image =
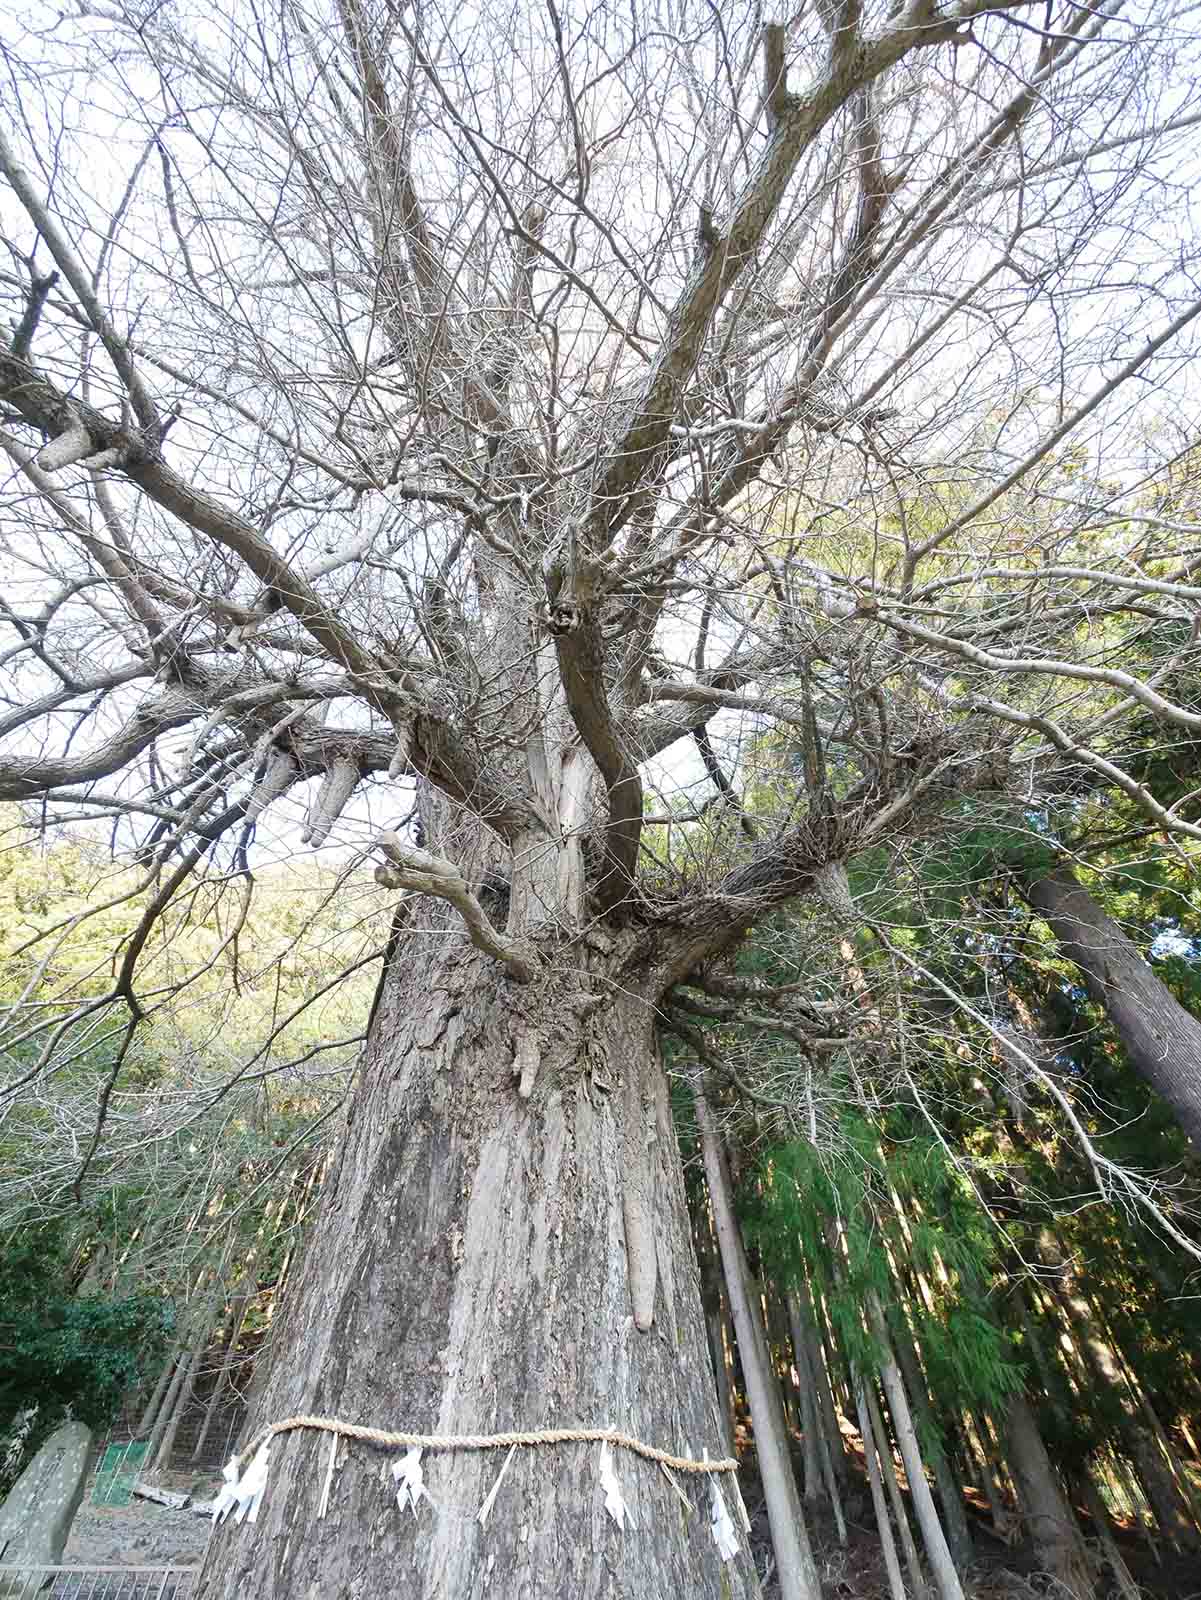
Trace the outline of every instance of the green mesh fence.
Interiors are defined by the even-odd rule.
[[[111,1444],[104,1450],[97,1472],[92,1496],[93,1504],[100,1506],[125,1506],[130,1503],[133,1486],[137,1480],[148,1446],[146,1441],[135,1441],[123,1444]]]

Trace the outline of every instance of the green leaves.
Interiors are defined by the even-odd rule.
[[[843,1352],[857,1371],[875,1371],[884,1354],[866,1326],[863,1309],[875,1295],[901,1338],[916,1337],[939,1402],[947,1407],[995,1407],[1021,1384],[1011,1345],[988,1307],[985,1292],[995,1266],[997,1234],[938,1142],[895,1111],[892,1120],[899,1128],[895,1141],[883,1138],[878,1124],[848,1109],[840,1127],[843,1142],[836,1161],[823,1161],[808,1143],[797,1141],[773,1148],[760,1162],[753,1184],[745,1185],[744,1224],[772,1276],[785,1284],[804,1278],[822,1295]]]
[[[101,1430],[116,1417],[126,1396],[161,1364],[174,1316],[170,1301],[144,1292],[115,1295],[71,1295],[61,1230],[30,1225],[14,1232],[0,1252],[0,1430],[24,1407],[36,1406],[35,1432],[25,1441],[27,1453],[68,1415]]]

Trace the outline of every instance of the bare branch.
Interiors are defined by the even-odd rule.
[[[385,887],[406,889],[413,893],[433,895],[450,903],[462,916],[472,944],[500,962],[517,982],[527,983],[537,976],[541,965],[533,950],[521,940],[512,939],[496,929],[454,863],[407,844],[395,833],[385,832],[375,841],[386,857],[386,865],[376,869],[377,880]]]

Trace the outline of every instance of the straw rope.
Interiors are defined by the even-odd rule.
[[[263,1444],[276,1435],[300,1429],[321,1430],[384,1447],[418,1447],[430,1451],[481,1450],[581,1442],[606,1442],[678,1472],[705,1474],[737,1472],[738,1464],[732,1457],[710,1461],[676,1456],[613,1428],[565,1428],[473,1435],[436,1435],[389,1431],[336,1419],[305,1415],[297,1415],[266,1425],[235,1458],[239,1472]]]

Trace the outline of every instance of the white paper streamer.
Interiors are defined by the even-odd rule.
[[[416,1516],[419,1501],[424,1498],[433,1506],[434,1502],[424,1484],[421,1462],[421,1447],[412,1447],[401,1460],[393,1463],[391,1472],[398,1485],[397,1496],[398,1507],[403,1510],[407,1504]]]
[[[234,1492],[239,1504],[234,1518],[239,1524],[245,1518],[252,1523],[256,1522],[259,1509],[265,1489],[269,1462],[270,1441],[266,1441],[258,1450],[241,1480],[234,1487]]]
[[[323,1519],[327,1514],[333,1474],[335,1469],[337,1452],[339,1443],[339,1436],[335,1433],[330,1436],[330,1448],[325,1476],[317,1514],[319,1519]]]
[[[745,1505],[737,1475],[733,1474],[732,1480],[741,1520],[745,1533],[750,1534],[752,1525]]]
[[[710,1477],[711,1495],[711,1527],[714,1539],[722,1559],[728,1562],[739,1553],[739,1545],[734,1526],[720,1488],[717,1475],[713,1473]]]
[[[221,1522],[236,1505],[235,1519],[239,1524],[248,1517],[252,1523],[256,1521],[259,1507],[265,1489],[269,1459],[269,1439],[259,1448],[244,1475],[239,1479],[237,1456],[231,1458],[223,1470],[224,1484],[213,1503],[212,1515],[215,1522]]]
[[[212,1516],[215,1523],[222,1522],[232,1507],[237,1503],[238,1467],[237,1457],[233,1457],[223,1469],[224,1483],[212,1505]]]
[[[477,1514],[477,1520],[481,1527],[486,1527],[488,1517],[517,1448],[517,1444],[512,1444],[509,1449],[499,1473],[492,1487]]]
[[[627,1515],[632,1526],[636,1525],[633,1513],[625,1501],[612,1462],[608,1441],[604,1441],[601,1446],[599,1469],[600,1482],[605,1495],[605,1506],[615,1522],[624,1531]]]

